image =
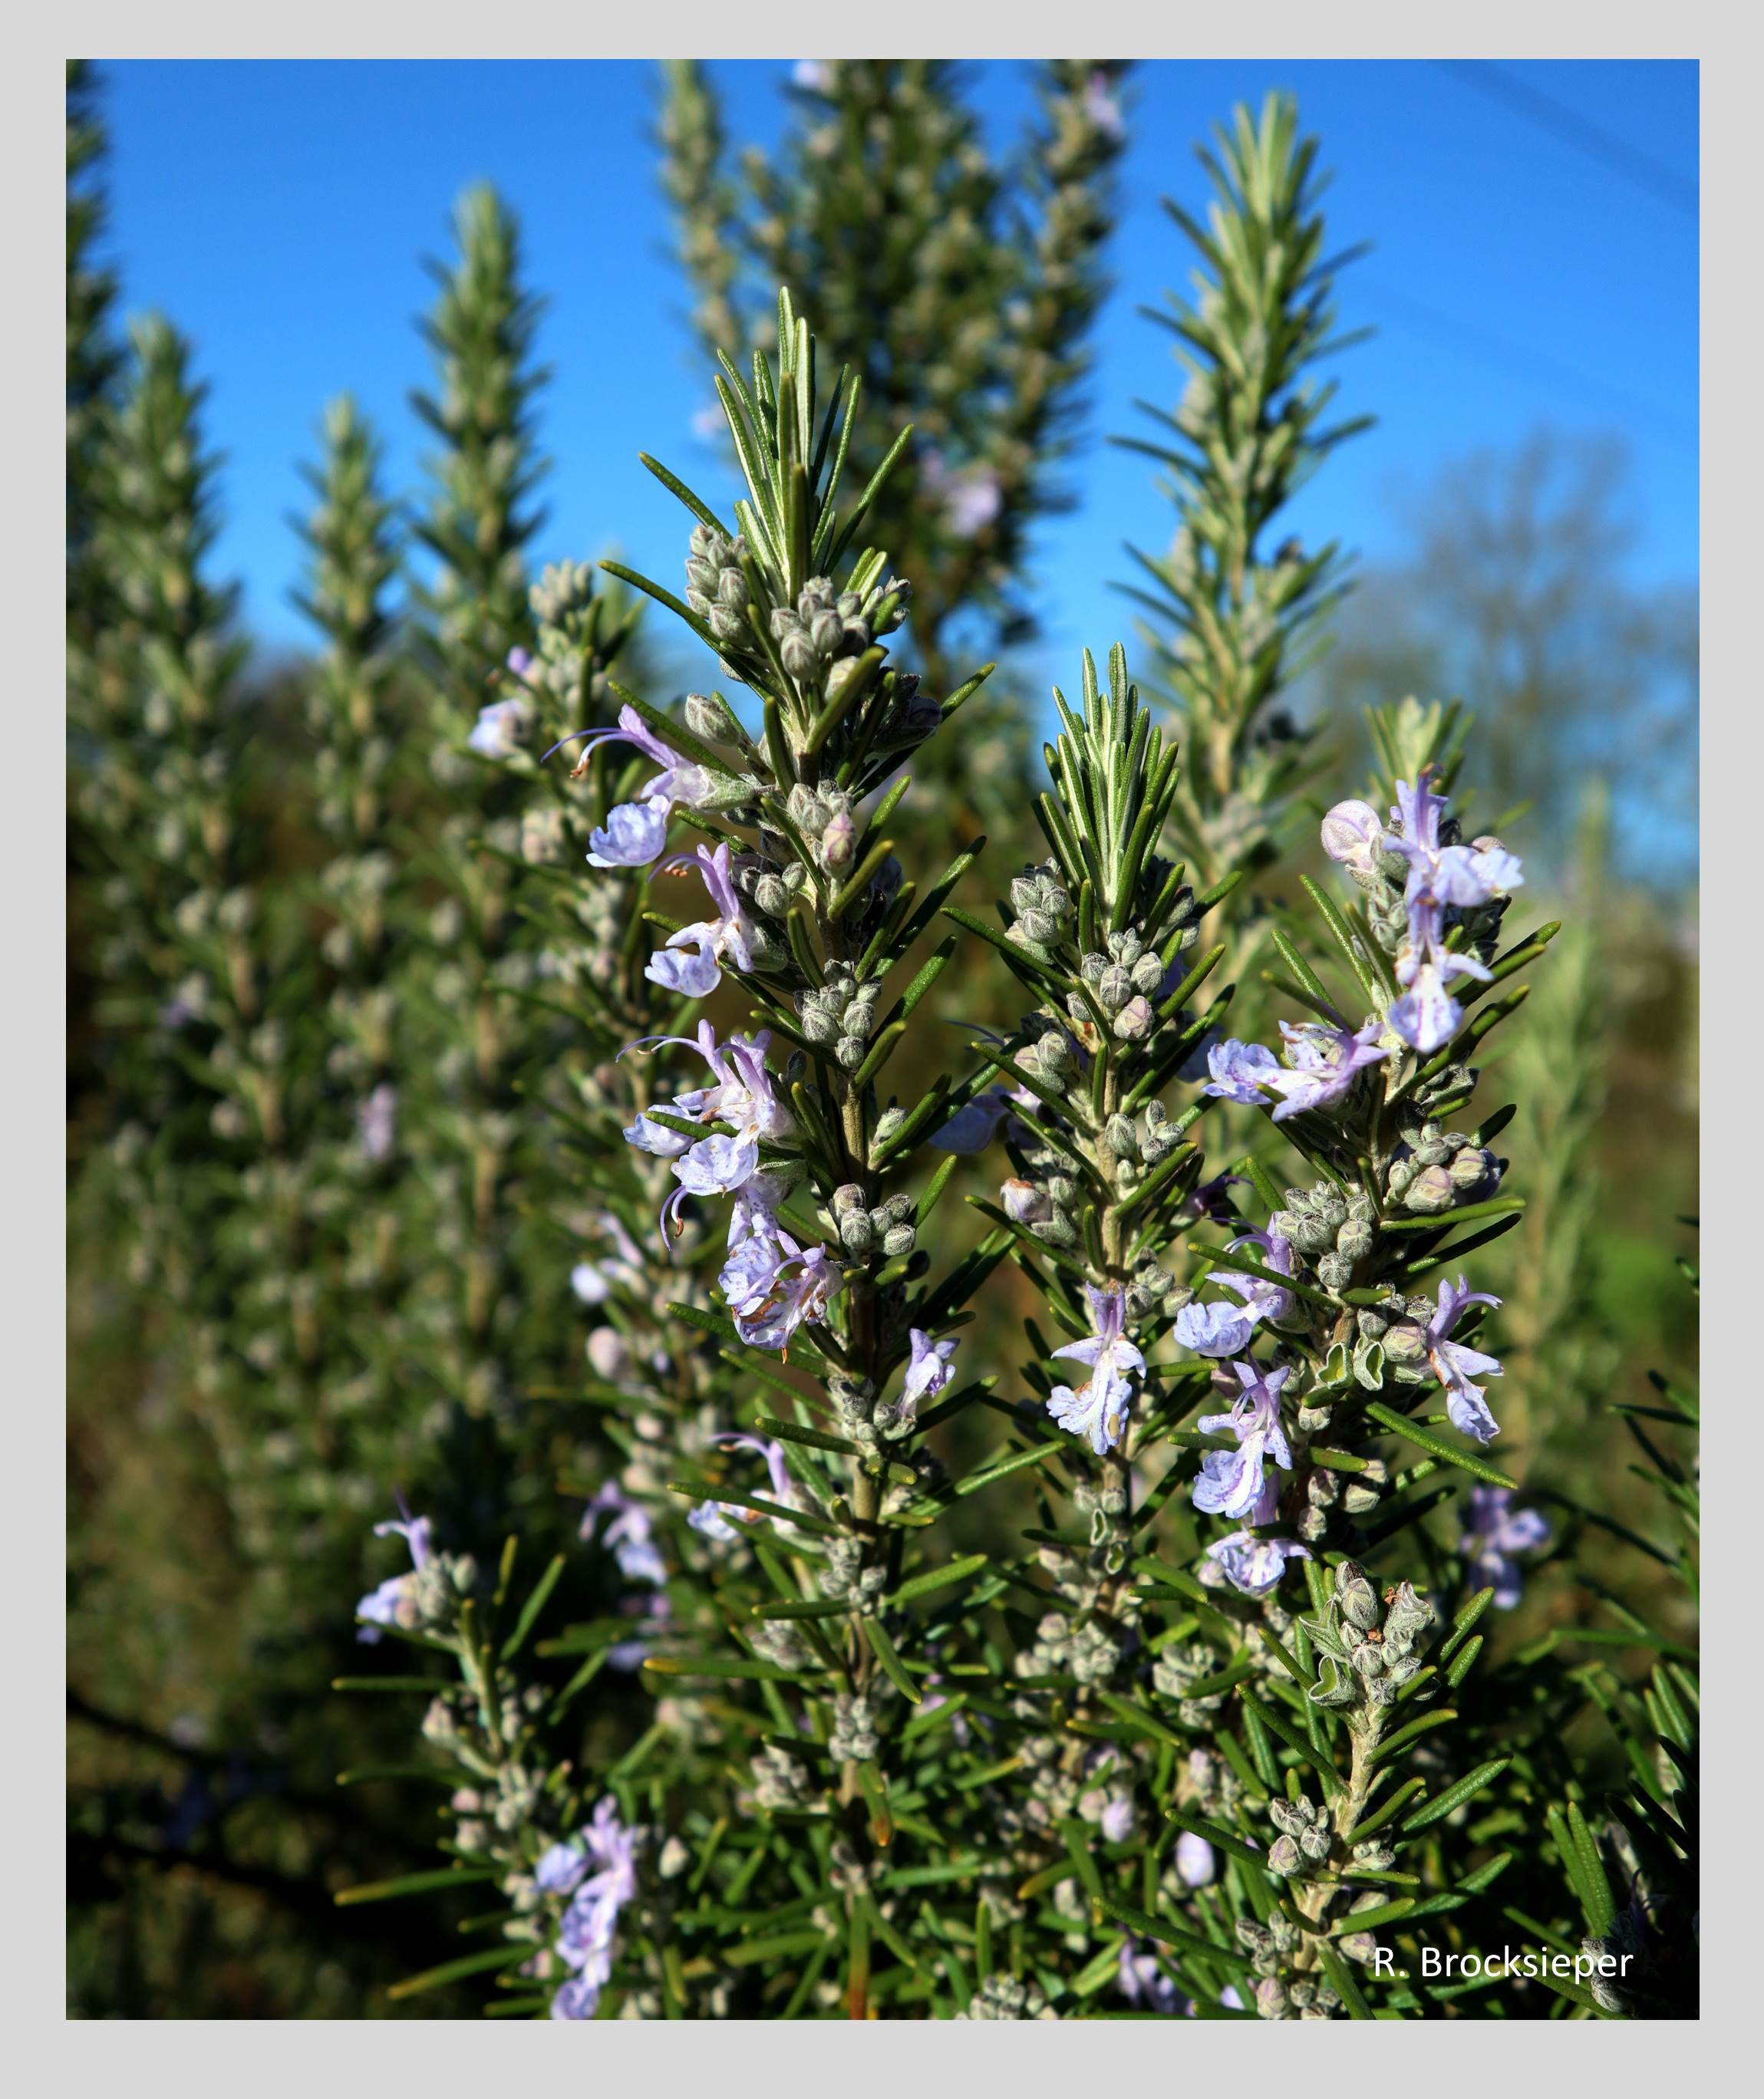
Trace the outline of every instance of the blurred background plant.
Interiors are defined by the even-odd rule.
[[[633,1032],[671,1023],[644,979],[641,880],[583,882],[554,737],[613,719],[610,680],[653,690],[662,661],[605,580],[529,561],[539,525],[539,306],[512,210],[482,186],[462,196],[424,336],[434,361],[416,412],[429,451],[420,491],[389,475],[384,433],[345,401],[327,411],[301,535],[314,645],[297,657],[250,647],[218,570],[221,467],[189,345],[164,320],[118,321],[118,277],[106,252],[105,140],[98,85],[83,62],[68,71],[71,2005],[81,2016],[384,2015],[401,1976],[445,1966],[460,1911],[335,1906],[344,1884],[429,1863],[435,1831],[398,1695],[339,1698],[325,1687],[360,1666],[348,1600],[386,1570],[371,1525],[402,1492],[492,1563],[517,1522],[524,1564],[565,1562],[573,1612],[609,1624],[649,1595],[582,1498],[617,1475],[658,1492],[675,1454],[614,1409],[636,1387],[709,1436],[720,1368],[716,1339],[668,1356],[660,1320],[682,1278],[640,1279],[618,1232],[644,1243],[666,1181],[600,1183],[614,1125],[609,1056]],[[1174,413],[1159,413],[1176,531],[1164,554],[1141,560],[1165,725],[1184,747],[1177,816],[1198,890],[1247,863],[1250,878],[1217,905],[1217,923],[1264,939],[1296,901],[1314,834],[1314,764],[1332,754],[1333,781],[1372,771],[1361,712],[1405,693],[1464,693],[1479,717],[1459,803],[1524,851],[1540,914],[1566,922],[1502,1057],[1489,1057],[1480,1104],[1518,1102],[1530,1202],[1521,1228],[1495,1243],[1477,1279],[1507,1296],[1510,1427],[1595,1579],[1683,1642],[1682,1554],[1637,1559],[1625,1529],[1659,1542],[1655,1507],[1592,1423],[1612,1404],[1661,1404],[1646,1366],[1683,1362],[1695,1318],[1663,1220],[1693,1211],[1695,595],[1625,580],[1635,499],[1620,448],[1541,433],[1505,453],[1481,452],[1398,500],[1395,545],[1348,571],[1326,536],[1311,549],[1281,513],[1357,419],[1308,390],[1312,363],[1348,337],[1314,166],[1290,103],[1223,133],[1179,218],[1200,275],[1162,315],[1190,378]],[[915,437],[865,531],[915,586],[899,653],[940,700],[955,663],[1002,656],[900,818],[942,864],[952,834],[991,838],[996,873],[1044,851],[1027,816],[1040,702],[1024,697],[1036,632],[1058,618],[1039,530],[1071,500],[1134,90],[1115,62],[1036,69],[1035,114],[1010,151],[997,151],[964,69],[932,62],[803,62],[781,137],[732,161],[714,75],[668,68],[660,95],[662,178],[705,344],[773,345],[776,285],[794,284],[822,337],[822,389],[851,362],[864,383],[847,486],[856,491],[910,420]],[[1612,1656],[1603,1746],[1650,1771],[1685,1736],[1685,1691]],[[662,1713],[627,1670],[600,1667],[592,1709],[597,1758],[636,1751]],[[1578,1622],[1573,1591],[1546,1569],[1502,1636],[1503,1652]],[[966,1331],[973,1355],[995,1356],[1036,1301],[1018,1279]],[[992,964],[964,978],[962,1019],[1007,1025],[1010,980]],[[1265,986],[1243,956],[1231,1028],[1252,1033]],[[411,2008],[466,2010],[477,2000],[446,1978]],[[1683,1458],[1655,1468],[1683,1515]],[[603,799],[624,768],[602,749],[593,768]],[[900,1083],[936,1074],[910,1045]]]

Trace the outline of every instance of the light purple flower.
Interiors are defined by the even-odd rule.
[[[521,748],[521,741],[530,726],[534,711],[529,701],[517,695],[488,703],[479,710],[475,724],[468,739],[468,747],[483,757],[502,762],[512,756]]]
[[[578,1262],[570,1270],[570,1283],[574,1294],[586,1305],[604,1304],[616,1287],[634,1292],[640,1287],[644,1278],[640,1253],[621,1221],[611,1212],[600,1211],[588,1220],[588,1227],[611,1242],[614,1254]],[[654,1136],[674,1141],[678,1134],[652,1124],[646,1127]],[[680,1137],[678,1142],[682,1150],[690,1140]],[[638,1148],[650,1149],[646,1143]]]
[[[609,812],[605,825],[591,829],[587,859],[591,865],[601,869],[644,866],[657,858],[665,846],[671,805],[667,797],[657,795],[636,802],[617,805]]]
[[[1087,1283],[1085,1288],[1095,1330],[1092,1335],[1053,1351],[1055,1357],[1077,1360],[1091,1366],[1092,1377],[1076,1391],[1063,1384],[1054,1388],[1046,1410],[1061,1428],[1086,1438],[1100,1457],[1122,1441],[1134,1391],[1131,1378],[1146,1372],[1143,1355],[1124,1335],[1125,1296],[1118,1285],[1101,1292]]]
[[[1271,1081],[1283,1097],[1272,1116],[1275,1123],[1301,1112],[1334,1105],[1348,1093],[1359,1071],[1386,1058],[1388,1050],[1378,1045],[1385,1023],[1374,1019],[1356,1032],[1307,1023],[1296,1027],[1282,1021],[1281,1027],[1292,1069],[1277,1073]]]
[[[732,1251],[719,1279],[739,1336],[749,1345],[784,1352],[799,1325],[824,1322],[828,1305],[843,1287],[842,1271],[829,1260],[824,1247],[804,1248],[781,1228],[752,1232]]]
[[[1089,121],[1102,136],[1113,143],[1120,143],[1126,136],[1125,121],[1119,101],[1111,91],[1108,76],[1098,72],[1088,81],[1083,99],[1083,107]]]
[[[1149,2010],[1164,2016],[1175,2017],[1193,2012],[1190,2002],[1164,1970],[1155,1952],[1139,1951],[1137,1942],[1129,1937],[1124,1941],[1120,1952],[1118,1983],[1121,1994],[1130,2004],[1143,2004]]]
[[[1495,1607],[1509,1610],[1517,1606],[1521,1595],[1520,1571],[1514,1555],[1548,1544],[1552,1533],[1547,1520],[1536,1510],[1511,1510],[1511,1490],[1478,1485],[1471,1490],[1469,1525],[1460,1541],[1468,1578],[1477,1587],[1493,1587]]]
[[[552,2017],[579,2018],[592,2017],[601,1991],[610,1977],[619,1912],[636,1893],[634,1833],[619,1824],[615,1804],[609,1797],[603,1799],[575,1841],[597,1870],[578,1887],[560,1923],[555,1952],[574,1974],[552,2000]]]
[[[1175,1320],[1174,1332],[1178,1343],[1200,1355],[1217,1358],[1233,1357],[1249,1344],[1256,1326],[1256,1314],[1243,1307],[1218,1302],[1194,1302],[1182,1308]]]
[[[763,1060],[771,1037],[765,1030],[750,1038],[736,1035],[720,1045],[709,1022],[700,1022],[695,1037],[659,1036],[644,1038],[619,1054],[663,1042],[693,1049],[706,1060],[715,1084],[677,1097],[670,1111],[681,1120],[702,1124],[720,1122],[734,1125],[732,1134],[711,1134],[694,1142],[640,1115],[623,1133],[632,1146],[668,1158],[679,1186],[663,1205],[661,1221],[665,1239],[671,1217],[688,1195],[733,1195],[758,1174],[759,1141],[781,1139],[794,1128],[790,1114],[776,1096]]]
[[[593,749],[609,741],[624,741],[636,746],[661,769],[638,790],[637,799],[610,810],[605,825],[590,832],[589,863],[604,868],[648,865],[662,851],[673,805],[702,808],[715,798],[719,783],[708,768],[682,758],[658,737],[633,707],[622,706],[617,726],[579,733],[584,747],[570,777],[578,777],[587,767]]]
[[[1384,847],[1401,855],[1410,863],[1404,901],[1412,908],[1420,902],[1463,908],[1480,904],[1524,883],[1520,861],[1492,840],[1473,846],[1439,844],[1440,817],[1446,805],[1444,798],[1433,794],[1428,783],[1430,768],[1423,768],[1414,786],[1399,780],[1392,816],[1403,828],[1385,834]]]
[[[1279,1326],[1291,1318],[1296,1305],[1293,1292],[1262,1278],[1216,1268],[1213,1272],[1216,1281],[1245,1300],[1246,1309],[1257,1320]],[[1252,1230],[1230,1242],[1227,1252],[1234,1252],[1247,1244],[1256,1247],[1260,1266],[1290,1278],[1295,1273],[1295,1253],[1290,1241],[1282,1235]]]
[[[1282,1068],[1272,1052],[1260,1044],[1247,1043],[1232,1038],[1215,1045],[1208,1053],[1208,1066],[1212,1081],[1203,1089],[1207,1095],[1227,1098],[1250,1106],[1267,1106],[1267,1096],[1259,1089],[1263,1083],[1276,1081],[1282,1075]]]
[[[571,1975],[557,1990],[552,1999],[549,2015],[552,2019],[581,2020],[591,2019],[595,2016],[604,1982],[583,1973]]]
[[[825,94],[828,92],[832,82],[832,69],[827,60],[798,59],[792,67],[792,82],[798,87],[813,92]]]
[[[1193,1832],[1184,1832],[1178,1839],[1175,1852],[1175,1864],[1179,1877],[1189,1888],[1198,1888],[1208,1885],[1216,1877],[1216,1861],[1213,1846],[1203,1837]]]
[[[1106,1842],[1114,1844],[1125,1842],[1132,1835],[1137,1823],[1131,1793],[1125,1792],[1116,1792],[1110,1796],[1103,1808],[1099,1822],[1100,1831]]]
[[[764,1459],[773,1500],[787,1508],[800,1507],[800,1497],[787,1468],[781,1444],[776,1441],[742,1433],[726,1432],[713,1439],[721,1447],[751,1451]],[[734,1504],[707,1500],[696,1504],[687,1517],[689,1525],[702,1534],[720,1542],[733,1542],[740,1534],[734,1525],[751,1525],[761,1520],[762,1512]],[[782,1519],[773,1519],[782,1530],[794,1528]]]
[[[1483,903],[1523,883],[1519,860],[1491,840],[1476,847],[1441,847],[1438,833],[1444,799],[1431,792],[1425,768],[1414,786],[1398,781],[1392,821],[1402,825],[1401,833],[1387,832],[1382,843],[1410,861],[1404,898],[1408,915],[1408,937],[1396,964],[1395,976],[1405,992],[1387,1015],[1389,1025],[1407,1042],[1425,1054],[1449,1043],[1462,1019],[1462,1008],[1450,993],[1450,983],[1463,975],[1487,983],[1490,973],[1480,961],[1445,946],[1443,913],[1447,907],[1467,908]]]
[[[586,1506],[578,1534],[585,1542],[593,1538],[597,1518],[605,1514],[612,1516],[601,1535],[600,1543],[613,1550],[622,1573],[629,1579],[658,1586],[667,1580],[666,1566],[653,1538],[652,1521],[649,1512],[624,1494],[615,1481],[605,1482]]]
[[[541,1855],[534,1869],[534,1883],[542,1893],[564,1895],[570,1894],[588,1873],[589,1861],[584,1843],[578,1838],[554,1843]]]
[[[721,982],[721,960],[726,955],[737,969],[750,973],[754,966],[750,941],[754,930],[732,879],[730,847],[725,841],[710,851],[699,845],[692,854],[671,856],[655,870],[658,873],[684,868],[697,868],[717,912],[713,918],[684,926],[670,935],[663,948],[652,954],[644,977],[664,988],[692,997],[706,997]]]
[[[1248,1530],[1238,1530],[1209,1546],[1199,1578],[1208,1586],[1220,1586],[1220,1578],[1240,1593],[1252,1596],[1263,1595],[1277,1586],[1284,1576],[1287,1561],[1292,1559],[1310,1559],[1311,1554],[1304,1545],[1285,1540],[1259,1538]]]
[[[1454,1287],[1443,1278],[1439,1285],[1436,1309],[1423,1329],[1429,1362],[1445,1393],[1448,1416],[1459,1431],[1485,1446],[1500,1432],[1485,1402],[1482,1389],[1471,1381],[1477,1377],[1503,1375],[1502,1365],[1496,1359],[1447,1338],[1467,1307],[1478,1303],[1498,1309],[1502,1300],[1489,1293],[1469,1292],[1462,1275]]]
[[[383,1164],[392,1154],[396,1139],[396,1121],[398,1098],[398,1088],[389,1081],[383,1081],[373,1088],[358,1109],[358,1126],[363,1155],[370,1164]]]
[[[915,1419],[918,1402],[943,1392],[952,1376],[951,1365],[958,1342],[953,1339],[933,1341],[928,1333],[913,1327],[908,1331],[911,1355],[904,1379],[900,1407],[900,1418],[908,1423]]]
[[[381,1626],[414,1622],[410,1608],[412,1599],[412,1576],[421,1573],[433,1556],[432,1525],[427,1517],[411,1518],[407,1509],[400,1520],[389,1520],[372,1527],[375,1537],[398,1534],[405,1538],[411,1556],[411,1572],[388,1579],[359,1600],[356,1617],[367,1622],[358,1630],[357,1639],[363,1644],[376,1644],[381,1638]]]
[[[1234,1373],[1241,1391],[1230,1413],[1201,1417],[1198,1425],[1203,1433],[1218,1433],[1228,1430],[1238,1439],[1235,1450],[1208,1450],[1191,1493],[1194,1505],[1204,1512],[1237,1518],[1248,1516],[1264,1495],[1264,1457],[1270,1457],[1281,1469],[1291,1470],[1291,1456],[1280,1420],[1279,1391],[1291,1373],[1285,1366],[1265,1372],[1254,1362],[1233,1362],[1216,1375]]]
[[[946,520],[952,531],[960,538],[970,538],[996,520],[1003,507],[1003,494],[996,477],[982,468],[954,477],[950,484],[944,506]]]

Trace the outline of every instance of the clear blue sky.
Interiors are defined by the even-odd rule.
[[[130,309],[158,305],[192,336],[213,391],[208,433],[227,456],[222,565],[244,581],[248,623],[271,644],[305,639],[287,596],[299,563],[285,516],[304,500],[297,471],[325,399],[351,388],[385,432],[398,486],[416,487],[421,442],[405,397],[427,374],[412,320],[430,297],[420,255],[446,252],[449,201],[473,178],[495,181],[525,221],[531,281],[550,301],[540,345],[556,376],[545,401],[542,438],[555,463],[539,559],[609,552],[673,584],[682,558],[685,517],[636,461],[640,444],[697,478],[717,471],[691,420],[710,396],[682,319],[685,301],[649,139],[655,75],[636,63],[133,63],[103,67],[113,146],[112,247]],[[1336,175],[1328,200],[1332,244],[1375,244],[1344,284],[1344,320],[1376,324],[1378,338],[1341,361],[1344,407],[1376,412],[1379,429],[1339,454],[1301,499],[1306,536],[1335,535],[1372,558],[1401,552],[1392,494],[1468,448],[1516,442],[1539,423],[1621,433],[1633,451],[1638,581],[1691,579],[1697,569],[1698,226],[1685,205],[1698,169],[1698,72],[1691,63],[1524,62],[1498,70],[1506,101],[1451,68],[1423,63],[1155,62],[1137,69],[1112,298],[1102,319],[1090,429],[1071,469],[1081,507],[1047,527],[1038,569],[1049,617],[1038,667],[1067,683],[1078,649],[1128,633],[1128,609],[1106,587],[1127,572],[1121,540],[1160,548],[1170,527],[1144,461],[1101,440],[1134,428],[1133,396],[1170,403],[1178,386],[1167,335],[1135,313],[1186,273],[1183,244],[1158,200],[1204,196],[1191,147],[1238,99],[1289,86]],[[717,65],[737,143],[772,138],[781,122],[781,64]],[[1029,104],[1024,66],[1005,61],[978,70],[978,96],[997,138],[1009,137]]]

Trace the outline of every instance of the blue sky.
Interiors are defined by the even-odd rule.
[[[300,557],[285,517],[304,500],[297,472],[325,399],[350,388],[382,429],[397,486],[416,488],[422,445],[406,395],[427,373],[413,321],[430,296],[419,257],[446,252],[450,200],[472,178],[495,181],[524,219],[531,283],[549,299],[540,349],[556,372],[543,414],[551,516],[535,550],[540,560],[610,551],[671,584],[682,558],[684,516],[636,460],[640,445],[694,478],[715,478],[715,456],[690,427],[710,392],[692,346],[650,142],[654,69],[631,63],[157,63],[103,66],[112,143],[111,245],[130,310],[157,305],[192,336],[212,392],[208,436],[226,455],[221,566],[244,581],[248,623],[272,645],[306,638],[288,599]],[[1102,318],[1089,433],[1070,470],[1080,506],[1045,529],[1037,565],[1049,629],[1034,664],[1047,680],[1075,680],[1076,651],[1128,633],[1128,609],[1107,586],[1128,573],[1122,540],[1161,548],[1170,526],[1146,461],[1102,442],[1135,427],[1134,395],[1170,403],[1179,386],[1167,336],[1134,311],[1186,276],[1184,244],[1159,200],[1205,196],[1191,147],[1238,99],[1290,87],[1335,178],[1327,199],[1332,245],[1375,244],[1343,284],[1343,320],[1379,332],[1340,363],[1344,407],[1378,415],[1378,429],[1339,452],[1302,497],[1296,528],[1378,557],[1402,551],[1392,495],[1469,448],[1515,442],[1539,424],[1621,433],[1632,452],[1637,581],[1692,579],[1697,571],[1697,222],[1683,202],[1698,173],[1698,71],[1691,63],[1523,62],[1500,69],[1504,101],[1449,68],[1424,63],[1282,63],[1154,62],[1137,69],[1111,299]],[[781,121],[781,64],[719,64],[735,141],[771,139]],[[976,94],[997,139],[1009,139],[1029,104],[1025,67],[1007,61],[977,69]]]

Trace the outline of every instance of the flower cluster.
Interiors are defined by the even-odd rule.
[[[620,1912],[636,1894],[636,1855],[642,1832],[622,1825],[613,1798],[601,1799],[591,1819],[572,1839],[553,1845],[540,1857],[534,1870],[534,1882],[545,1896],[569,1898],[559,1922],[552,1952],[570,1975],[552,1995],[550,2015],[556,2019],[592,2019],[612,1971]]]

